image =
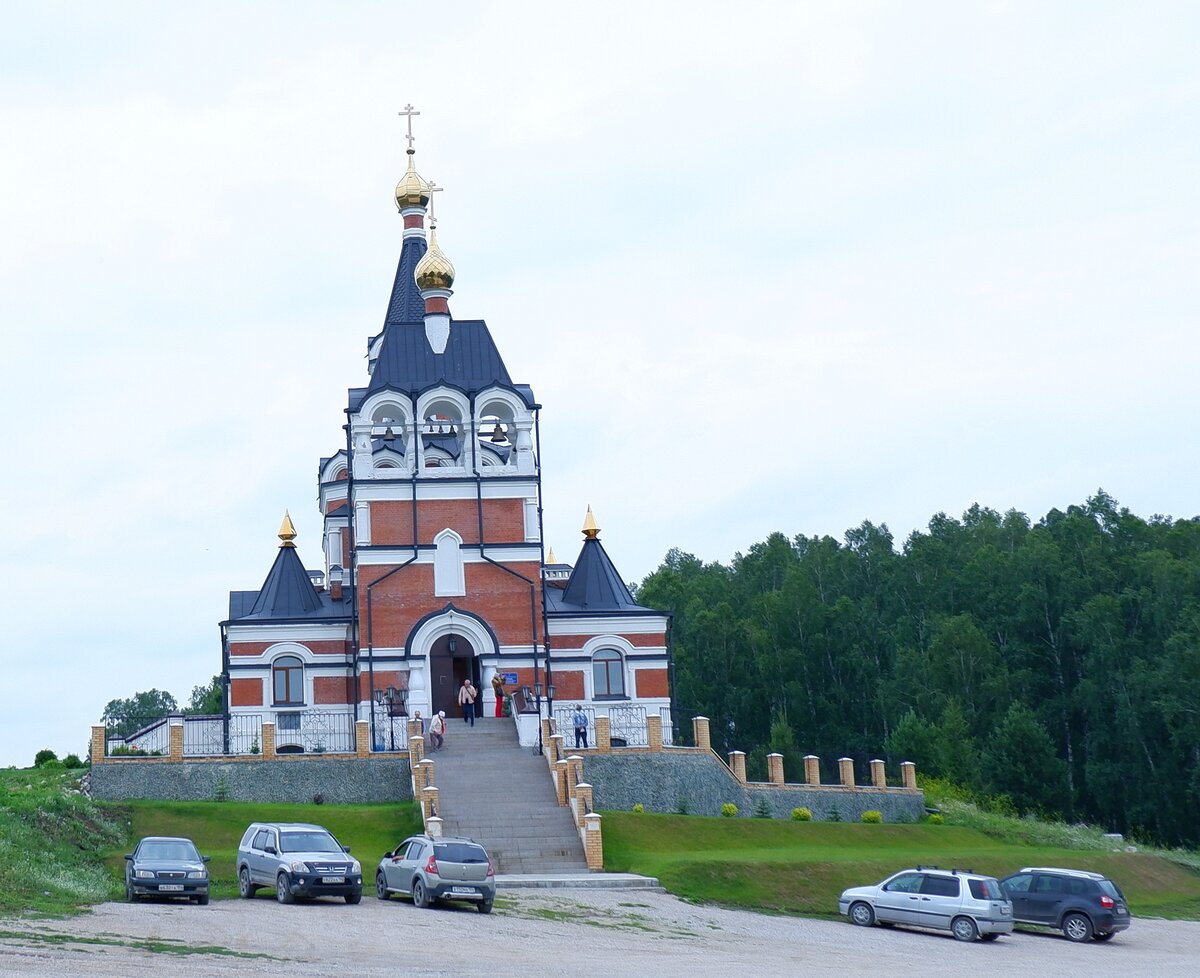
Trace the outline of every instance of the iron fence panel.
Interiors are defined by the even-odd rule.
[[[331,712],[310,710],[276,714],[275,748],[277,753],[301,753],[354,752],[354,714],[347,712]]]
[[[659,708],[659,714],[661,718],[662,732],[662,738],[664,745],[673,745],[673,726],[671,710],[670,706],[663,706]]]
[[[569,752],[575,748],[577,742],[575,737],[574,716],[575,712],[574,708],[558,708],[554,710],[555,732],[562,735],[564,748]],[[586,737],[586,746],[595,747],[595,718],[596,712],[594,707],[583,707],[582,712],[587,716]]]
[[[642,706],[613,704],[607,709],[610,720],[610,736],[614,746],[647,746],[648,742],[645,719],[646,715],[646,708]]]
[[[135,755],[165,755],[169,753],[169,717],[165,715],[152,716],[124,715],[104,717],[106,732],[106,756]]]
[[[373,704],[373,719],[374,741],[371,749],[376,752],[408,751],[408,716],[391,716],[387,705]]]

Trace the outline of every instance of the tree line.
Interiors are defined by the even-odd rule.
[[[1017,809],[1083,820],[1169,844],[1200,844],[1200,519],[1139,518],[1101,491],[1082,505],[1052,510],[1034,525],[1026,515],[974,506],[958,520],[939,514],[897,548],[887,527],[866,522],[837,539],[774,534],[728,563],[705,563],[675,548],[637,590],[640,603],[672,612],[676,715],[708,715],[716,750],[747,750],[750,775],[765,779],[766,753],[782,752],[789,780],[799,780],[803,754],[817,754],[827,766],[837,757],[886,758],[892,772],[901,760]]]

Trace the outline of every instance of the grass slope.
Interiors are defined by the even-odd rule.
[[[892,825],[741,819],[605,812],[603,824],[606,869],[657,876],[668,890],[689,899],[778,912],[836,916],[838,894],[847,887],[875,882],[904,867],[920,864],[963,867],[1000,877],[1027,865],[1051,865],[1102,872],[1116,880],[1123,889],[1135,914],[1190,919],[1200,919],[1200,873],[1155,854],[1117,852],[1086,852],[1060,847],[1019,845],[961,826],[921,824]]]

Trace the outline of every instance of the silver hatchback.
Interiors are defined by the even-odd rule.
[[[994,940],[1001,935],[1012,933],[1014,925],[1012,903],[996,879],[966,871],[919,867],[897,873],[876,885],[846,889],[839,899],[839,912],[861,926],[901,924],[949,931],[961,941]]]
[[[381,859],[376,873],[376,894],[379,899],[386,900],[393,894],[411,897],[415,906],[426,909],[439,900],[472,902],[480,913],[491,913],[496,889],[494,868],[490,858],[482,846],[468,838],[436,838],[426,835],[417,835],[407,839]]]

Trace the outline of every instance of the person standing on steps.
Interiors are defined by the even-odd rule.
[[[439,751],[443,747],[446,728],[444,711],[438,711],[430,720],[428,733],[431,745],[431,752]]]
[[[575,736],[575,748],[588,748],[587,729],[588,723],[588,719],[582,708],[581,704],[576,704],[572,719]]]
[[[458,695],[458,703],[462,706],[464,723],[469,723],[473,728],[475,719],[474,712],[474,705],[478,694],[469,677],[464,681]]]
[[[492,676],[491,683],[495,696],[495,717],[500,719],[503,715],[503,703],[505,695],[504,688],[504,681],[498,669]]]

